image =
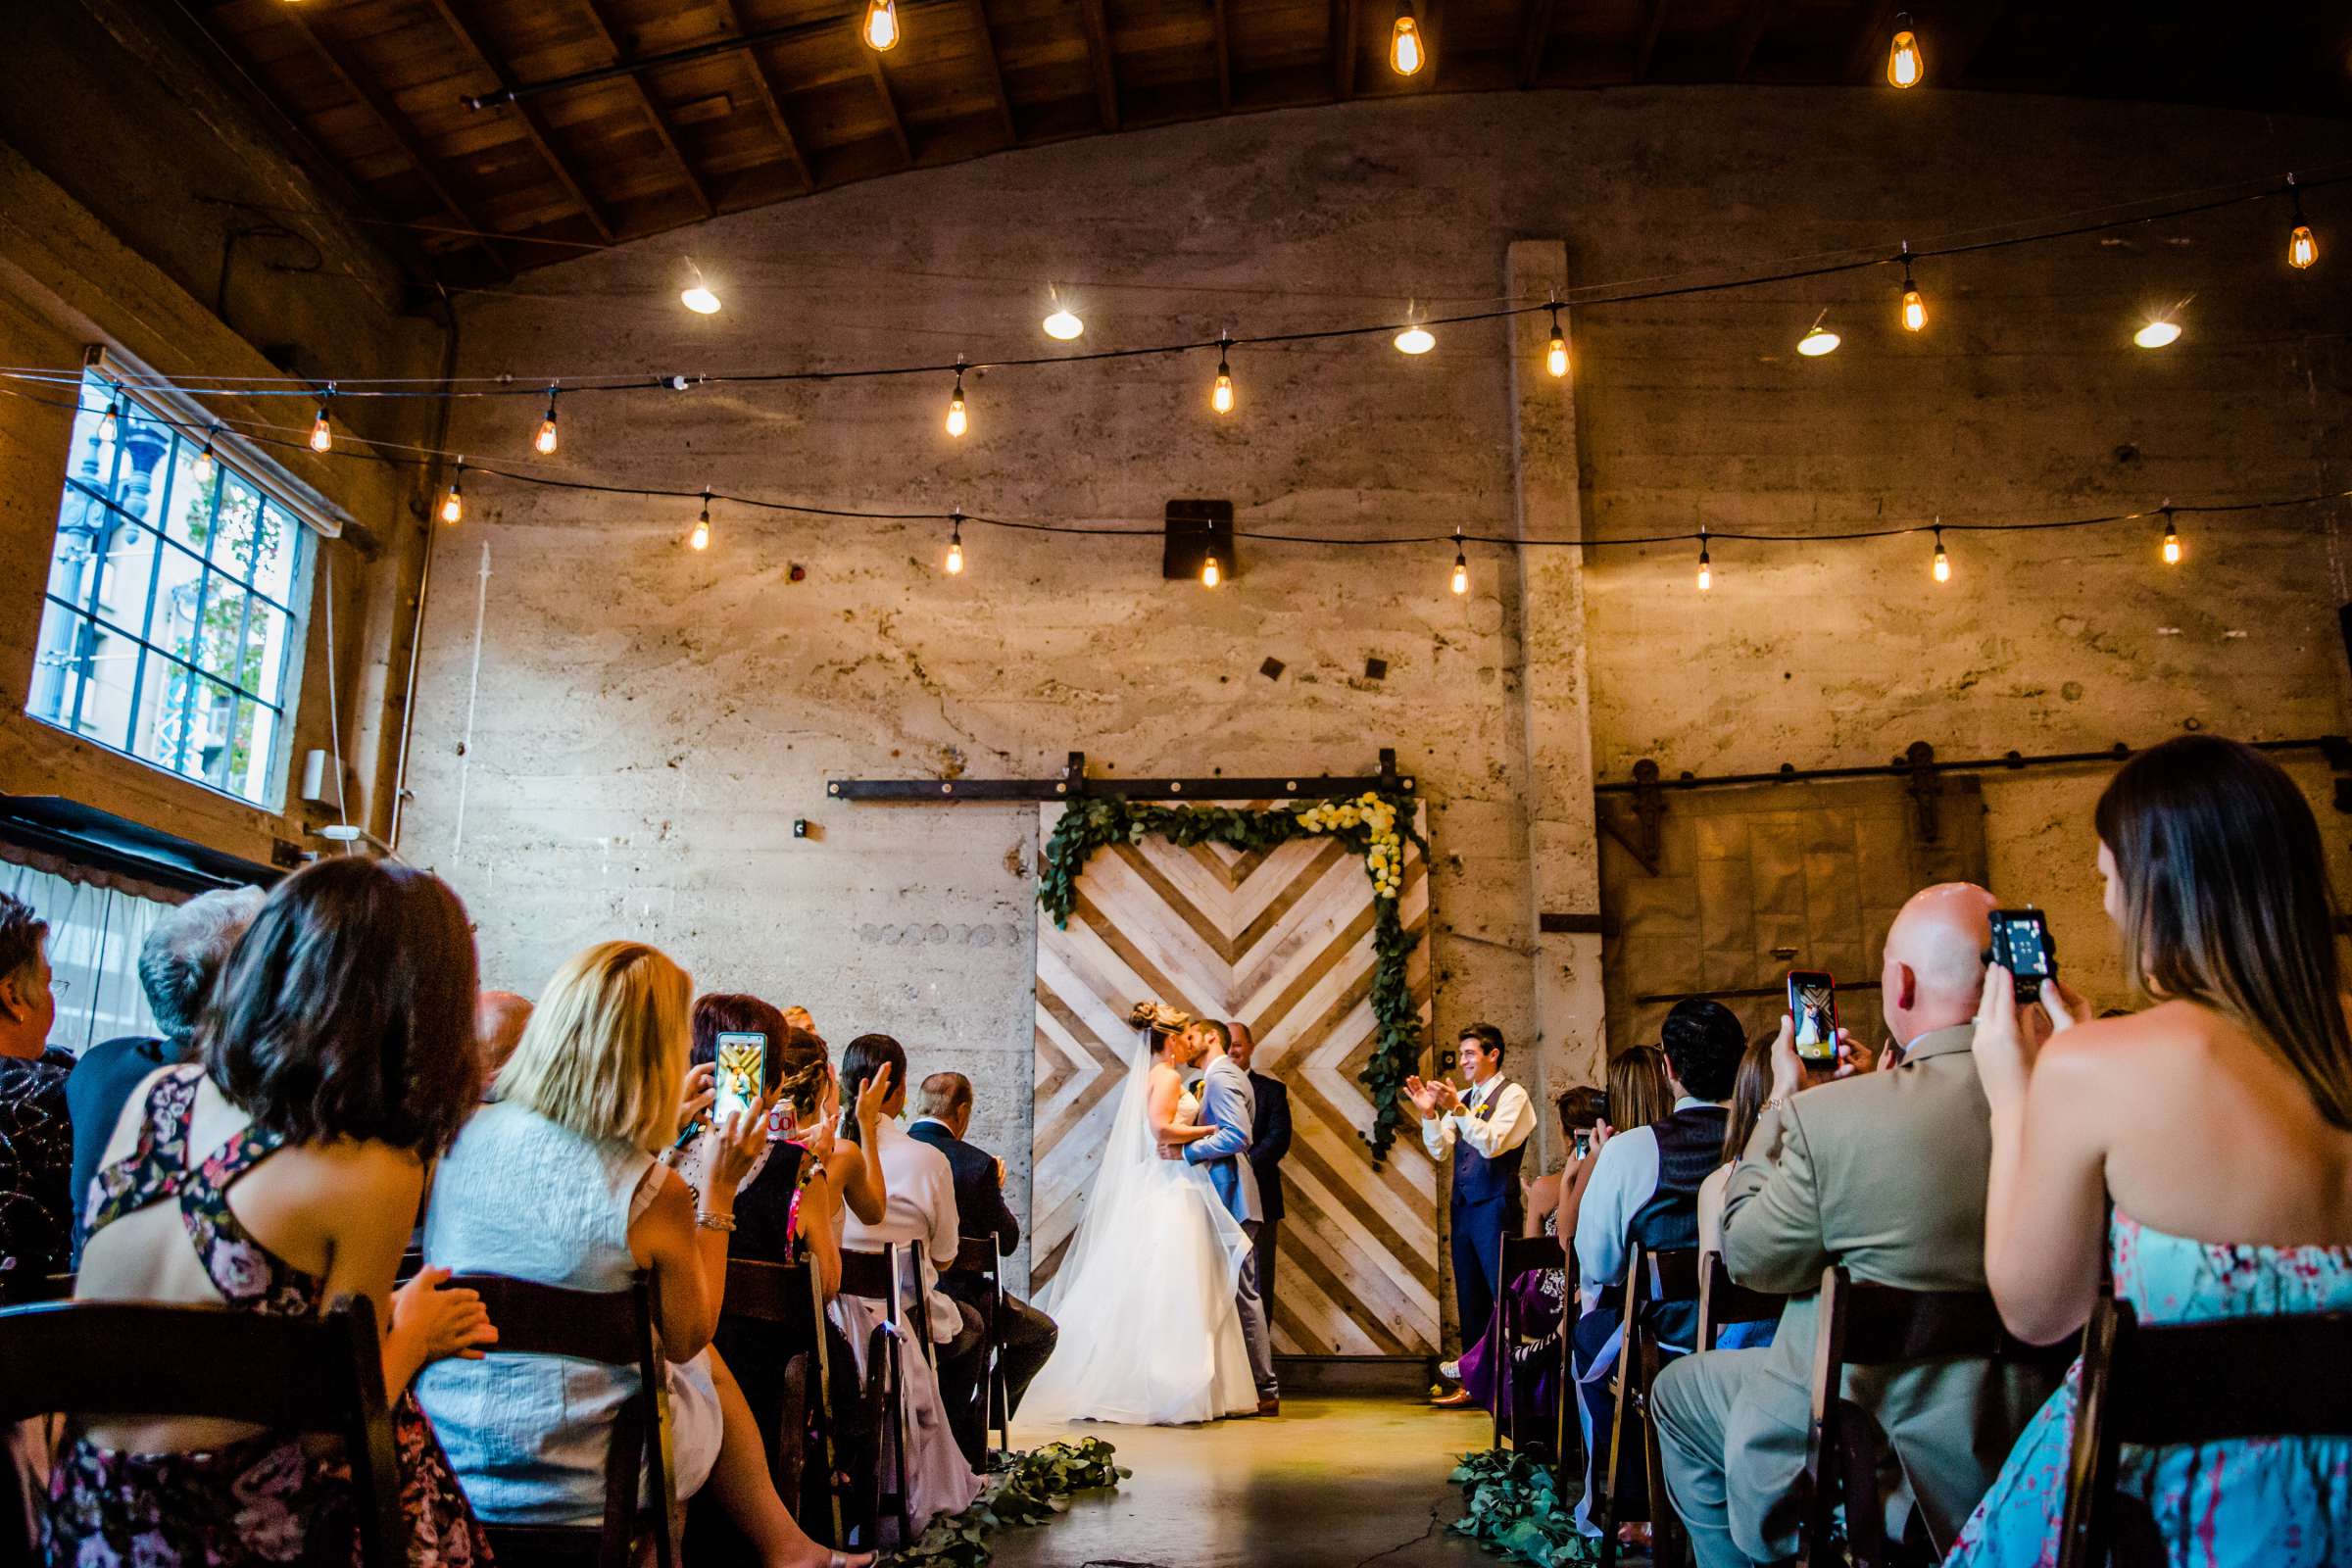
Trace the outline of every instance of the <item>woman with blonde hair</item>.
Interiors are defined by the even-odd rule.
[[[763,1148],[772,1097],[726,1118],[713,1135],[705,1189],[698,1195],[657,1157],[678,1135],[687,1072],[691,978],[650,944],[606,941],[577,954],[556,973],[499,1082],[500,1098],[469,1120],[440,1171],[423,1233],[427,1258],[458,1273],[494,1273],[576,1290],[618,1291],[641,1273],[652,1276],[671,1411],[675,1488],[682,1500],[708,1484],[769,1568],[846,1568],[847,1560],[808,1540],[771,1485],[759,1430],[733,1378],[710,1347],[719,1318],[737,1188]],[[601,1515],[609,1426],[637,1384],[629,1370],[556,1357],[499,1355],[427,1370],[418,1391],[481,1517],[501,1524],[593,1524]]]

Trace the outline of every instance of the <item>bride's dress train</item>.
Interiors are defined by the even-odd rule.
[[[1132,1424],[1189,1424],[1255,1411],[1257,1401],[1234,1293],[1250,1244],[1199,1165],[1157,1158],[1148,1128],[1149,1054],[1140,1045],[1093,1191],[1061,1267],[1038,1301],[1060,1329],[1056,1350],[1028,1389],[1018,1413],[1024,1421],[1053,1422],[1086,1419]],[[1180,1101],[1186,1120],[1198,1112],[1194,1096]]]

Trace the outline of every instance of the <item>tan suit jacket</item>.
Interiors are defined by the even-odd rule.
[[[1723,1225],[1725,1264],[1740,1285],[1791,1297],[1756,1372],[1765,1401],[1793,1417],[1798,1432],[1806,1425],[1820,1279],[1827,1265],[1842,1264],[1856,1280],[1914,1290],[1983,1290],[1985,1191],[1990,1157],[1989,1110],[1970,1054],[1973,1023],[1924,1034],[1911,1044],[1901,1067],[1826,1084],[1765,1113],[1729,1182]],[[2056,1385],[2051,1366],[1969,1360],[1846,1373],[1845,1396],[1877,1414],[1938,1547],[1945,1548],[1997,1474],[2017,1436]]]

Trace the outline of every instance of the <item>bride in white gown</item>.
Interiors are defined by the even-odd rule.
[[[1134,1424],[1186,1424],[1255,1412],[1257,1401],[1236,1301],[1238,1276],[1250,1245],[1200,1165],[1158,1157],[1159,1143],[1189,1143],[1212,1130],[1197,1124],[1198,1101],[1183,1089],[1181,1069],[1200,1056],[1184,1015],[1152,1004],[1140,1004],[1133,1020],[1142,1028],[1095,1185],[1062,1264],[1038,1303],[1059,1326],[1057,1348],[1027,1391],[1019,1412],[1024,1421],[1097,1420]]]

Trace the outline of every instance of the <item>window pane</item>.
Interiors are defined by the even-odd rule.
[[[230,684],[250,688],[245,657],[245,612],[248,591],[216,569],[205,586],[202,619],[195,636],[196,662],[205,672]]]
[[[124,744],[141,653],[137,643],[52,605],[43,626],[43,649],[46,656],[53,633],[60,639],[60,651],[69,662],[68,677],[54,690],[58,706],[52,721],[106,746],[119,749]],[[45,669],[36,668],[34,693],[37,702],[43,695]]]
[[[81,629],[87,623],[51,600],[45,608],[35,659],[33,681],[27,710],[32,716],[60,726],[72,725],[86,666],[80,647]],[[121,744],[119,735],[112,744]]]
[[[174,657],[193,662],[197,653],[197,619],[204,595],[205,572],[202,564],[184,551],[168,544],[161,550],[152,604],[147,612],[147,641]],[[126,626],[137,624],[135,615],[125,619]]]
[[[223,787],[250,800],[264,801],[275,749],[276,723],[275,713],[246,697],[238,701],[234,743]]]
[[[245,692],[272,705],[283,700],[284,677],[290,642],[291,618],[256,597],[251,596],[241,684]]]
[[[288,603],[303,527],[299,521],[281,508],[272,505],[266,508],[259,524],[250,534],[249,558],[244,568],[262,593],[281,604]]]
[[[209,514],[209,523],[197,548],[207,550],[214,564],[240,577],[244,576],[256,517],[262,506],[262,498],[252,485],[233,473],[225,475],[220,484],[217,508]]]

